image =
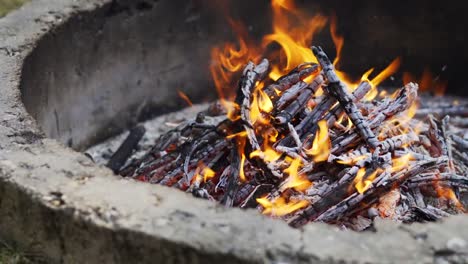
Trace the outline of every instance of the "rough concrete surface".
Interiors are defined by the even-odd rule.
[[[149,185],[115,177],[108,169],[95,165],[85,156],[52,139],[47,139],[36,122],[26,110],[21,101],[20,87],[25,58],[35,49],[38,41],[46,35],[53,39],[56,29],[70,20],[83,16],[99,16],[114,0],[35,0],[0,21],[0,235],[3,239],[16,242],[30,252],[36,252],[48,263],[293,263],[468,263],[468,217],[462,215],[450,217],[439,223],[405,226],[387,222],[378,223],[376,233],[359,233],[340,231],[333,227],[320,224],[311,224],[300,230],[291,228],[281,221],[261,216],[257,212],[228,209],[204,200],[196,199],[184,193],[166,187]]]

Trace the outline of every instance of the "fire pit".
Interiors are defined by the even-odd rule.
[[[3,239],[15,241],[30,252],[52,262],[170,262],[216,261],[249,262],[397,262],[466,261],[468,234],[463,226],[467,224],[465,215],[447,217],[434,223],[406,225],[380,220],[374,223],[374,232],[358,233],[319,223],[310,223],[299,229],[291,228],[284,222],[263,216],[254,210],[227,208],[180,191],[117,176],[78,151],[83,151],[149,118],[179,109],[186,103],[179,95],[178,89],[195,103],[213,101],[217,96],[209,73],[210,53],[213,44],[235,40],[222,8],[209,1],[70,1],[50,1],[32,3],[2,20],[2,88],[0,106],[4,112],[0,127],[1,216],[0,235]],[[402,71],[416,72],[421,65],[441,69],[442,56],[425,52],[422,44],[406,45],[407,51],[402,54],[391,45],[372,49],[357,41],[359,30],[353,32],[356,36],[347,38],[353,31],[339,25],[350,23],[337,6],[320,3],[312,7],[325,12],[330,8],[337,11],[337,31],[343,30],[345,43],[341,60],[351,75],[361,74],[373,66],[384,68],[399,55],[411,61]],[[269,3],[240,1],[229,10],[247,25],[250,35],[261,36],[269,32],[271,17],[258,17],[259,10],[269,11]],[[335,49],[327,30],[313,39],[327,52]],[[372,35],[369,40],[371,46],[384,40]],[[448,93],[463,94],[462,90],[449,86]],[[438,43],[432,43],[440,50],[451,47]],[[443,124],[434,119],[433,123],[443,132]],[[359,53],[359,59],[350,63],[348,57],[355,57]],[[301,9],[310,10],[312,6],[299,4]],[[386,8],[370,5],[369,9],[381,10]],[[452,71],[440,79],[458,75]],[[387,84],[396,88],[399,79]],[[206,171],[199,168],[200,176],[207,176]],[[350,115],[351,124],[360,118]],[[323,75],[328,84],[333,76]],[[240,126],[248,132],[248,122]],[[335,99],[340,96],[327,90]],[[320,66],[309,64],[304,69]],[[427,65],[422,64],[424,59],[430,59]],[[323,69],[327,62],[319,61]],[[173,123],[181,120],[165,119]]]

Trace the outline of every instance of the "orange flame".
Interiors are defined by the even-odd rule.
[[[386,67],[386,68],[371,80],[370,82],[373,87],[377,87],[381,83],[392,75],[396,73],[399,68],[401,64],[401,58],[399,57],[395,59]]]
[[[271,64],[271,70],[268,77],[272,80],[276,80],[299,65],[305,62],[317,62],[310,48],[315,34],[323,29],[327,24],[328,18],[321,15],[310,16],[298,9],[295,5],[293,0],[271,0],[272,16],[272,33],[263,36],[261,43],[256,43],[248,36],[246,28],[241,22],[227,19],[237,37],[237,43],[226,43],[222,46],[213,48],[211,52],[212,64],[210,68],[217,91],[230,119],[235,120],[239,119],[240,106],[234,102],[235,90],[235,82],[248,61],[256,62],[260,57],[267,57]],[[247,158],[259,158],[267,162],[276,162],[282,157],[282,153],[278,152],[272,146],[279,134],[271,124],[270,115],[274,107],[270,97],[263,90],[266,80],[256,84],[251,97],[249,118],[254,130],[263,141],[259,150],[255,150],[249,153],[244,152],[247,136],[244,131],[234,135],[230,135],[226,138],[236,138],[240,161],[239,176],[242,181],[247,180],[243,168]],[[343,71],[337,71],[338,76],[346,83],[350,90],[355,89],[361,80],[370,81],[373,89],[365,99],[371,100],[378,95],[377,86],[397,70],[401,60],[397,58],[387,67],[370,80],[368,79],[374,69],[367,70],[358,81],[352,81]],[[318,128],[310,149],[304,149],[305,153],[313,158],[314,162],[322,162],[328,159],[331,149],[330,138],[326,120],[318,122]],[[282,188],[293,188],[300,192],[308,188],[312,183],[302,177],[298,171],[301,164],[301,159],[290,159],[288,168],[283,171],[289,176],[287,182]],[[336,56],[333,62],[334,66],[338,67],[341,59],[344,43],[344,38],[338,34],[336,17],[332,16],[330,20],[330,33],[336,48]],[[266,211],[275,209],[280,205],[288,207],[291,203],[279,198],[278,201],[265,202]],[[342,128],[349,130],[353,125],[349,119],[343,120],[344,116],[338,123],[346,121],[346,125]],[[265,55],[262,51],[271,51],[273,47],[278,52],[270,52]],[[314,107],[314,102],[308,102],[309,107]],[[294,203],[293,208],[303,202]],[[310,82],[310,76],[305,82]]]
[[[179,90],[177,91],[179,95],[188,105],[189,106],[191,107],[193,104],[189,98],[186,94]]]
[[[419,79],[414,75],[408,72],[404,72],[403,75],[403,82],[405,83],[414,82],[419,84],[419,91],[424,92],[433,92],[435,96],[440,96],[444,95],[447,87],[447,82],[439,79],[440,78],[434,78],[433,75],[429,69],[430,68],[425,68]]]
[[[437,183],[435,185],[435,189],[439,197],[442,198],[446,199],[454,203],[457,208],[461,210],[464,210],[464,208],[463,204],[459,201],[454,192],[451,188],[447,187],[443,187]]]
[[[278,65],[274,65],[270,74],[270,78],[274,80],[283,75],[298,65],[304,62],[317,62],[315,57],[309,47],[316,32],[320,31],[326,24],[327,19],[320,15],[315,16],[311,18],[298,10],[295,6],[293,1],[289,0],[272,0],[271,4],[273,12],[273,33],[268,35],[264,36],[262,43],[263,49],[275,42],[280,45],[284,53],[286,62],[282,66]]]
[[[461,203],[452,189],[451,187],[445,186],[440,185],[438,181],[434,181],[434,188],[437,193],[438,197],[441,198],[445,199],[452,202],[457,208],[458,209],[462,211],[465,211],[464,205]],[[440,176],[439,174],[438,177]]]
[[[338,68],[341,57],[342,51],[342,49],[344,45],[344,38],[337,33],[337,20],[336,16],[333,15],[331,18],[330,25],[330,33],[334,44],[336,48],[336,56],[333,62],[333,66],[337,68]],[[337,75],[343,82],[347,84],[347,87],[351,89],[350,92],[357,86],[357,83],[352,81],[350,77],[345,73],[337,69],[335,69],[335,71]]]
[[[230,118],[237,119],[232,114],[239,107],[232,103],[235,92],[231,88],[238,74],[249,60],[254,62],[266,54],[262,53],[275,44],[281,48],[279,52],[268,53],[268,58],[272,64],[269,79],[276,80],[300,64],[307,62],[318,62],[310,49],[314,36],[326,26],[328,18],[319,14],[312,16],[308,15],[297,8],[292,0],[271,0],[272,16],[272,33],[263,36],[261,46],[254,42],[248,35],[248,30],[241,22],[228,18],[229,23],[237,37],[237,44],[229,42],[220,47],[213,48],[211,54],[213,63],[210,68],[214,82],[222,103],[228,111]],[[338,34],[336,17],[332,16],[330,20],[330,33],[336,48],[336,55],[333,65],[338,66],[342,53],[344,38]],[[382,81],[395,72],[401,60],[396,59],[385,69],[372,80],[373,87],[377,85]],[[360,82],[353,82],[344,72],[336,70],[337,74],[352,91]],[[369,71],[360,79],[368,79]],[[309,82],[314,77],[310,76],[304,81]],[[256,98],[264,98],[260,93]],[[317,96],[323,91],[319,90]],[[377,92],[371,92],[372,96]]]
[[[401,59],[399,57],[395,59],[384,69],[384,70],[377,75],[371,80],[368,79],[368,76],[372,73],[373,69],[374,68],[371,69],[362,76],[361,81],[369,81],[372,87],[370,92],[363,98],[366,100],[373,100],[378,94],[379,93],[377,88],[380,84],[381,83],[392,75],[396,73],[399,68],[401,63]]]

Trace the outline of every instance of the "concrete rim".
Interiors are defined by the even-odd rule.
[[[365,234],[343,231],[321,224],[311,224],[300,230],[292,229],[283,222],[264,217],[253,211],[244,211],[237,209],[227,209],[204,200],[197,200],[182,192],[164,187],[144,184],[117,178],[107,169],[92,164],[85,156],[43,136],[32,117],[26,112],[20,98],[19,86],[24,59],[33,51],[37,41],[65,23],[71,17],[108,6],[112,0],[35,0],[0,20],[0,77],[0,195],[0,237],[13,241],[29,251],[41,254],[47,262],[126,263],[133,261],[144,263],[163,262],[282,262],[307,263],[430,263],[440,256],[467,257],[468,219],[465,215],[446,218],[442,223],[420,224],[405,226],[386,222],[377,224],[378,233]],[[108,190],[118,194],[109,197]],[[188,208],[183,205],[189,202],[192,206]],[[49,19],[52,14],[55,19]]]

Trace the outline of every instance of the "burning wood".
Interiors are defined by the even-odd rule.
[[[464,210],[458,199],[459,190],[468,188],[468,158],[466,153],[468,144],[462,128],[454,128],[466,115],[466,107],[436,108],[435,115],[452,113],[458,123],[451,123],[449,117],[435,118],[427,108],[414,112],[417,101],[417,84],[410,82],[390,96],[376,100],[366,100],[366,94],[375,88],[371,82],[363,81],[353,91],[339,76],[324,51],[319,47],[312,47],[319,64],[305,62],[272,83],[265,80],[270,71],[269,63],[265,58],[257,65],[250,61],[245,67],[239,82],[236,98],[224,112],[212,107],[197,116],[196,120],[186,122],[159,138],[146,155],[133,161],[120,171],[121,175],[148,182],[172,186],[191,193],[195,196],[217,201],[227,206],[257,209],[267,215],[284,219],[292,226],[299,227],[311,221],[318,221],[337,224],[360,230],[370,226],[375,217],[389,218],[399,221],[434,221],[447,214]],[[448,199],[453,208],[438,208],[428,203],[430,199]],[[219,121],[216,125],[205,124],[203,116],[215,116]],[[412,117],[416,114],[424,119],[420,122]]]

